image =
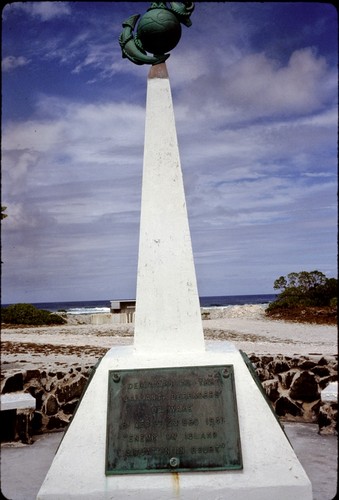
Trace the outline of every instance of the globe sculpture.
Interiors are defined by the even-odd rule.
[[[169,8],[165,2],[153,2],[145,14],[140,18],[139,14],[133,15],[122,23],[123,30],[119,38],[119,43],[122,50],[122,57],[127,58],[132,62],[139,65],[146,64],[159,64],[165,61],[169,56],[168,52],[175,48],[179,41],[181,36],[181,23],[188,27],[192,25],[190,17],[194,9],[194,2],[170,2]]]

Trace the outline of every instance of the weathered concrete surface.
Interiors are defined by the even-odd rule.
[[[55,500],[59,498],[107,498],[124,499],[128,497],[139,499],[146,498],[154,500],[175,498],[172,473],[154,474],[135,474],[132,482],[127,475],[104,476],[103,459],[105,455],[108,370],[193,366],[192,353],[181,354],[173,353],[169,356],[166,352],[161,355],[136,354],[132,346],[111,349],[102,359],[60,446],[38,495],[41,500]],[[200,354],[194,353],[194,366],[201,366],[230,364],[234,366],[237,402],[244,469],[240,471],[209,472],[208,474],[193,472],[179,473],[181,499],[191,500],[203,495],[212,499],[219,498],[229,492],[234,500],[247,499],[250,491],[252,500],[285,500],[294,496],[302,500],[312,499],[311,483],[252,377],[239,352],[232,344],[224,342],[219,345],[209,345],[205,352]],[[81,463],[73,460],[75,456],[82,456]],[[96,409],[94,420],[92,414],[92,407]]]
[[[35,500],[38,491],[47,473],[63,435],[63,431],[36,436],[34,445],[3,445],[1,451],[1,467],[2,493],[7,499],[16,500]],[[338,453],[337,440],[336,436],[319,436],[316,424],[284,423],[285,431],[299,459],[312,483],[313,495],[313,500],[333,500],[337,491],[337,459]],[[20,469],[20,474],[16,473]]]
[[[147,85],[147,96],[141,208],[135,323],[134,343],[136,350],[153,351],[191,352],[204,350],[204,339],[200,308],[186,204],[170,85],[165,63],[151,67]]]

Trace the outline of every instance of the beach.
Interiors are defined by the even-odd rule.
[[[265,315],[265,305],[242,305],[202,309],[204,337],[207,342],[230,342],[247,354],[297,356],[304,355],[337,355],[337,326],[311,324],[269,319]],[[90,323],[91,319],[90,315],[68,315],[68,324],[46,327],[2,328],[1,338],[2,350],[2,369],[8,369],[18,367],[63,365],[76,363],[85,364],[95,363],[99,359],[112,347],[133,344],[134,324],[112,324],[94,325]]]

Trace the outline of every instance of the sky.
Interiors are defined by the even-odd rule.
[[[310,2],[198,2],[191,17],[192,27],[182,26],[182,37],[166,63],[169,72],[199,295],[206,296],[274,293],[273,284],[278,277],[293,272],[318,270],[330,277],[337,277],[337,223],[338,25],[337,12],[333,4]],[[151,2],[17,2],[5,4],[2,13],[2,203],[8,215],[2,222],[2,303],[134,299],[136,291],[144,132],[148,65],[138,66],[123,58],[118,41],[123,22],[132,15],[145,13]]]

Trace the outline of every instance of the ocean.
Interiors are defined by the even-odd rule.
[[[108,313],[110,312],[110,300],[98,300],[94,301],[84,301],[62,302],[33,303],[33,305],[39,309],[47,310],[51,312],[64,311],[68,314],[85,314]],[[267,304],[275,300],[277,296],[276,294],[263,294],[259,295],[246,295],[224,296],[218,296],[200,297],[200,307],[222,307],[238,305],[261,304]],[[124,299],[115,299],[119,301]],[[3,303],[3,307],[7,306]]]

